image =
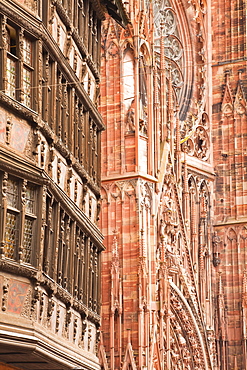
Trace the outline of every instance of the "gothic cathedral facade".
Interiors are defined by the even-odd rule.
[[[100,362],[103,369],[210,370],[247,370],[247,364],[247,249],[247,173],[246,164],[247,130],[246,107],[247,100],[246,63],[246,5],[244,1],[216,0],[207,1],[201,0],[180,1],[166,0],[130,0],[124,3],[130,21],[125,30],[110,18],[104,20],[102,32],[101,88],[100,109],[106,128],[102,135],[102,208],[100,223],[106,249],[102,256],[102,331],[99,349]]]

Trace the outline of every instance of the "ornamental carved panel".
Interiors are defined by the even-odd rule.
[[[208,160],[210,152],[210,145],[209,130],[208,117],[206,113],[203,113],[201,118],[199,121],[198,117],[191,115],[187,118],[187,120],[183,122],[181,129],[182,145],[182,150],[191,156],[194,156],[204,161]]]

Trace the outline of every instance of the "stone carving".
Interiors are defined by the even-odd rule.
[[[55,303],[52,296],[48,298],[47,309],[47,316],[48,326],[49,326],[51,319],[52,316],[54,311],[55,305]]]
[[[171,301],[174,312],[179,314],[179,323],[176,319],[176,314],[171,317],[171,324],[174,329],[174,333],[176,336],[178,345],[181,350],[182,354],[180,354],[173,344],[176,359],[178,362],[179,356],[183,355],[185,358],[184,364],[186,365],[185,369],[193,369],[191,368],[203,369],[204,364],[203,355],[201,350],[201,346],[198,339],[194,325],[190,318],[190,315],[184,305],[180,300],[176,293],[173,290],[171,293]]]
[[[155,44],[154,48],[157,53],[158,59],[160,59],[160,51],[162,47],[161,45],[163,42],[163,46],[166,59],[166,66],[169,64],[171,67],[171,72],[172,84],[177,98],[179,98],[181,88],[183,84],[183,74],[181,73],[182,69],[183,59],[183,47],[181,42],[179,38],[179,34],[177,24],[177,17],[169,1],[164,2],[154,1],[154,16],[155,26],[154,30],[155,34]],[[158,65],[161,61],[159,60]]]
[[[31,302],[31,306],[30,310],[31,312],[31,316],[32,316],[35,310],[38,299],[39,301],[40,296],[39,291],[39,287],[37,283],[35,287],[34,286]]]
[[[2,301],[2,311],[6,311],[7,307],[7,303],[8,295],[9,287],[8,280],[5,280],[4,285],[3,283],[3,287],[2,290],[3,288]]]
[[[58,184],[60,184],[61,176],[61,160],[62,159],[58,158],[57,163],[57,178]]]
[[[56,313],[56,334],[59,330],[60,324],[60,309],[58,305]]]
[[[212,238],[213,252],[213,264],[216,268],[220,263],[220,250],[219,245],[221,242],[221,240],[216,231],[215,231]]]
[[[176,24],[175,15],[174,11],[170,8],[166,9],[164,9],[160,10],[161,17],[161,21],[164,27],[164,31],[166,35],[170,35],[175,32]]]
[[[203,113],[200,121],[198,126],[198,116],[189,115],[186,121],[184,121],[181,132],[182,144],[182,150],[191,156],[195,156],[202,160],[207,161],[209,154],[209,142],[210,144],[208,133],[207,134],[208,128],[208,121],[207,116]]]
[[[84,340],[84,337],[86,332],[87,326],[87,321],[85,317],[83,319],[83,315],[82,317],[82,321],[80,322],[82,322],[81,326],[82,324],[81,329],[81,342],[85,341]]]
[[[90,326],[88,329],[88,351],[90,351],[92,339],[92,329]]]
[[[65,320],[64,327],[64,335],[68,340],[69,336],[69,327],[71,323],[72,319],[72,312],[70,307],[69,306],[66,310]]]
[[[181,59],[183,52],[181,43],[179,39],[173,35],[169,35],[169,36],[165,38],[165,43],[164,41],[165,49],[165,54],[167,57],[176,61],[178,61]]]
[[[42,321],[44,309],[45,301],[45,296],[44,292],[39,292],[39,321]]]
[[[32,298],[32,293],[31,289],[28,289],[25,299],[23,303],[22,311],[21,312],[21,316],[28,318],[36,319],[36,305],[32,305],[33,297]]]
[[[207,159],[209,151],[209,139],[205,129],[201,126],[198,126],[196,129],[194,136],[195,148],[195,153],[198,158],[203,159]]]
[[[45,149],[46,149],[45,145],[45,141],[41,141],[40,157],[40,164],[41,168],[44,168],[45,164]]]
[[[9,120],[7,120],[6,129],[6,144],[10,144],[11,133],[11,129],[13,125],[13,123]]]
[[[128,132],[134,132],[135,130],[135,106],[134,108],[135,103],[134,99],[133,99],[127,113],[126,130]]]
[[[78,319],[76,317],[74,320],[73,335],[73,340],[75,343],[77,336],[78,323]]]
[[[147,109],[145,106],[143,109],[143,115],[142,119],[139,120],[139,130],[140,134],[145,135],[143,136],[147,136],[148,132],[148,122]]]

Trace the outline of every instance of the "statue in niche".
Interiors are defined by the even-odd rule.
[[[143,118],[139,120],[139,129],[140,133],[146,136],[147,136],[147,107],[144,107],[143,110]]]
[[[203,127],[199,127],[196,129],[195,136],[195,147],[196,153],[198,158],[203,159],[207,157],[208,149],[208,138],[206,132]]]
[[[127,132],[135,132],[135,99],[133,99],[127,113],[127,117],[126,128]]]
[[[220,263],[220,258],[219,245],[221,242],[221,240],[217,233],[217,231],[215,231],[212,238],[213,250],[213,264],[216,268]]]

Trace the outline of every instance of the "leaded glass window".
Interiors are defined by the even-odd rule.
[[[33,70],[32,65],[32,44],[31,40],[26,37],[23,37],[23,47],[22,51],[23,55],[23,104],[29,107],[31,107],[31,103],[32,73]]]
[[[34,238],[36,229],[37,207],[36,203],[37,197],[37,187],[32,184],[28,183],[24,180],[18,179],[8,178],[6,182],[4,194],[6,198],[6,219],[4,227],[4,256],[9,259],[16,260],[19,262],[31,264],[32,262],[33,254]]]
[[[30,186],[27,186],[26,191],[26,212],[29,213],[34,214],[35,212],[35,188]]]
[[[6,222],[5,231],[5,239],[4,254],[6,258],[14,259],[15,257],[15,253],[17,241],[17,215],[13,213],[9,212],[7,212]]]
[[[31,107],[31,71],[30,71],[25,68],[23,70],[23,104],[24,104],[29,107]]]
[[[6,193],[7,201],[8,206],[15,208],[18,208],[18,184],[16,181],[9,179],[8,178],[7,185],[7,189]]]
[[[33,236],[33,226],[34,220],[33,220],[30,218],[25,218],[24,229],[23,240],[23,244],[22,261],[26,263],[30,263],[31,261],[32,240]]]
[[[16,80],[16,62],[9,57],[7,57],[7,61],[6,76],[6,94],[11,97],[15,99]]]
[[[22,262],[27,263],[31,263],[32,253],[33,240],[34,234],[34,229],[36,217],[36,195],[37,189],[33,186],[28,184],[26,187],[25,201],[25,214],[26,212],[24,223],[24,228],[22,246]]]
[[[23,44],[23,59],[24,63],[25,63],[31,66],[32,62],[32,56],[31,52],[32,48],[32,44],[30,40],[24,37]]]

